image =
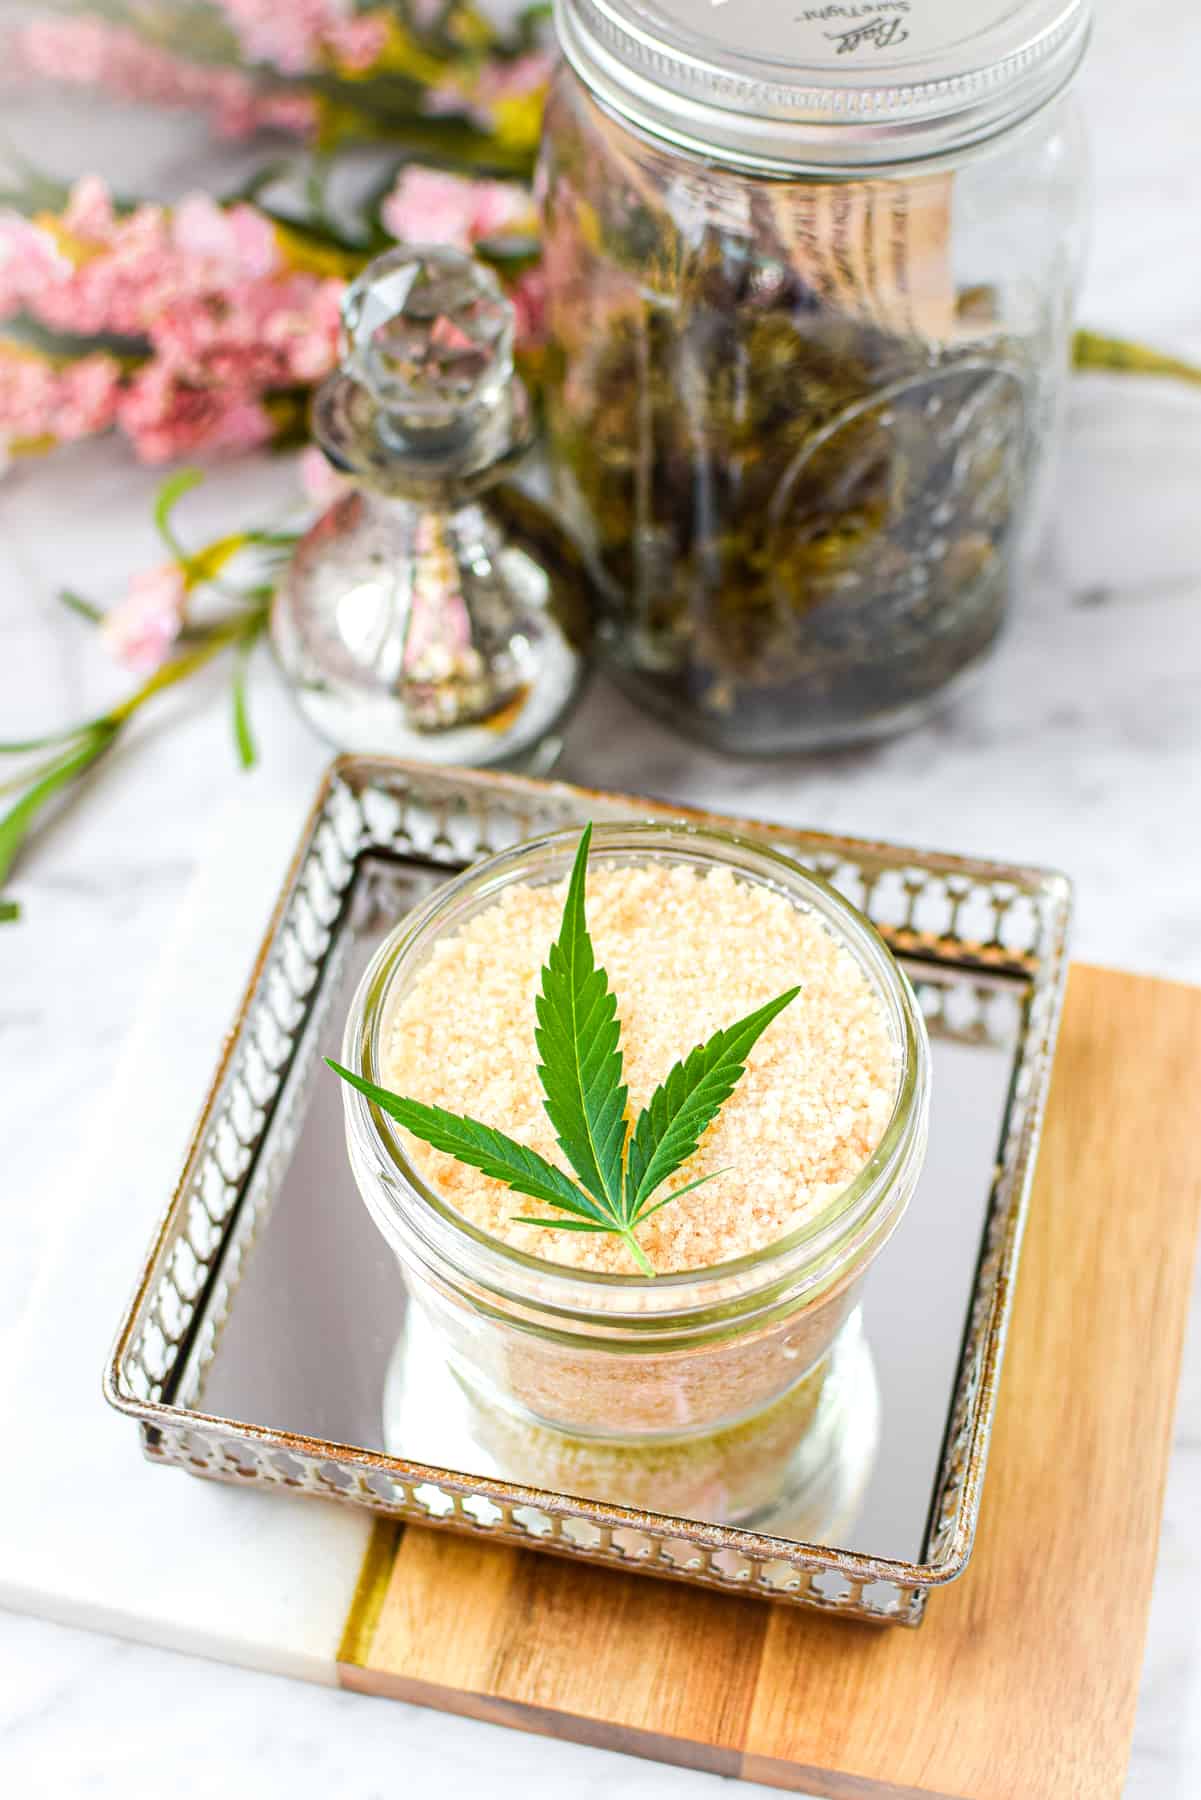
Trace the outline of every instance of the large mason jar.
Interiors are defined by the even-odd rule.
[[[997,639],[1031,534],[1068,363],[1073,298],[1083,239],[1083,152],[1067,90],[1088,36],[1088,0],[875,0],[781,7],[775,0],[555,0],[565,59],[549,103],[539,175],[548,293],[548,424],[560,498],[587,551],[602,594],[604,652],[632,695],[691,735],[726,750],[766,754],[881,735],[916,721],[954,690]]]

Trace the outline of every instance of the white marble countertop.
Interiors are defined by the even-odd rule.
[[[925,729],[878,749],[782,763],[723,763],[671,738],[598,683],[573,728],[562,773],[592,784],[626,787],[773,818],[1059,866],[1078,883],[1078,956],[1201,982],[1201,705],[1201,395],[1172,386],[1095,376],[1074,382],[1051,533],[1008,636],[974,692]],[[619,1781],[627,1795],[702,1796],[716,1780],[145,1648],[14,1615],[0,1615],[0,1791],[26,1796],[248,1793],[301,1800],[429,1787],[515,1797],[535,1783],[587,1796]],[[61,1175],[141,1004],[156,950],[189,883],[207,828],[243,778],[234,771],[224,698],[207,678],[163,706],[90,793],[41,836],[15,884],[27,920],[0,933],[0,1120],[3,1124],[5,1257],[0,1272],[0,1344],[17,1324],[41,1263]],[[1189,0],[1157,0],[1137,13],[1106,5],[1082,89],[1094,131],[1098,199],[1095,245],[1082,313],[1088,323],[1201,358],[1201,228],[1195,204],[1196,26]],[[109,600],[127,571],[156,557],[147,507],[156,479],[105,445],[20,471],[0,488],[0,719],[5,737],[94,710],[123,686],[82,627],[52,601],[64,582]],[[1182,1800],[1201,1791],[1201,1303],[1197,1301],[1185,1368],[1127,1800]],[[288,467],[264,460],[219,472],[189,504],[197,532],[263,516],[291,487]],[[254,707],[271,779],[311,790],[325,755],[290,713],[263,665]],[[164,184],[186,181],[192,152],[174,125],[153,140]],[[147,155],[145,137],[105,166],[133,186]]]

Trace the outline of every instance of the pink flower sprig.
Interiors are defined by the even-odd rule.
[[[63,343],[100,339],[126,344],[133,354],[125,361],[93,354],[67,371],[59,357],[37,359],[24,348],[0,353],[0,449],[38,448],[118,425],[144,462],[161,463],[189,455],[240,452],[269,442],[277,431],[270,396],[312,387],[336,362],[342,278],[294,266],[285,234],[266,212],[245,202],[224,207],[205,194],[192,194],[173,209],[143,204],[123,214],[100,178],[89,176],[76,183],[61,215],[0,213],[0,320],[28,319]]]
[[[159,668],[166,660],[183,630],[188,588],[183,568],[172,559],[132,576],[123,599],[100,616],[99,627],[109,652],[133,671],[149,675]]]
[[[443,81],[429,89],[422,102],[423,110],[429,116],[463,116],[499,144],[516,149],[537,141],[545,97],[554,64],[553,52],[536,47],[512,57],[492,57],[477,70],[459,69],[451,71]]]
[[[356,73],[368,71],[384,53],[389,35],[389,14],[383,9],[362,13],[345,0],[248,0],[214,0],[218,10],[224,14],[247,62],[269,66],[293,75],[315,70],[331,60]]]
[[[344,140],[389,140],[413,150],[438,148],[446,158],[474,168],[494,163],[528,175],[535,152],[550,58],[538,44],[537,8],[527,9],[509,30],[500,30],[472,8],[428,0],[362,6],[354,0],[195,0],[183,9],[173,0],[97,0],[93,8],[71,6],[66,16],[40,14],[0,32],[0,84],[43,82],[93,87],[117,98],[198,110],[221,137],[244,138],[260,130],[280,131],[328,146]]]
[[[442,244],[468,252],[488,240],[535,237],[538,223],[529,190],[516,182],[487,179],[471,179],[436,169],[411,164],[399,171],[392,189],[379,205],[379,220],[391,238],[403,243]]]
[[[256,751],[247,713],[246,680],[249,656],[265,630],[273,584],[268,559],[267,578],[233,589],[221,578],[231,561],[243,551],[256,548],[270,559],[291,551],[298,532],[242,530],[190,551],[177,537],[171,516],[179,499],[202,479],[197,470],[183,470],[163,484],[155,503],[155,522],[168,553],[167,559],[131,578],[123,598],[105,612],[71,592],[61,596],[66,604],[97,627],[109,651],[143,678],[130,695],[102,715],[45,735],[0,744],[0,754],[22,758],[22,772],[0,787],[0,793],[17,793],[17,799],[0,819],[0,889],[6,884],[18,857],[44,814],[99,764],[137,713],[158,695],[184,681],[227,651],[232,652],[231,713],[237,757],[243,769],[254,766]],[[196,626],[189,618],[189,600],[198,589],[218,587],[226,609],[214,622]],[[20,917],[16,902],[0,893],[0,923]]]
[[[542,278],[530,264],[536,252],[536,222],[528,189],[515,182],[475,179],[410,165],[402,169],[378,206],[373,240],[360,250],[311,228],[295,226],[246,199],[223,205],[203,193],[188,195],[172,209],[147,203],[118,208],[108,187],[94,174],[76,182],[58,212],[0,211],[0,323],[41,334],[36,343],[0,344],[0,460],[117,427],[146,464],[239,453],[267,445],[301,420],[304,398],[337,362],[340,302],[347,281],[374,251],[393,240],[445,243],[491,255],[506,280],[517,311],[519,347],[535,350],[542,336]]]
[[[315,97],[301,89],[268,87],[241,68],[195,61],[142,37],[131,25],[116,24],[94,14],[80,13],[65,17],[41,16],[23,22],[3,35],[3,75],[10,86],[39,81],[100,89],[118,99],[195,110],[205,115],[218,136],[242,140],[264,129],[310,138],[317,130],[319,111]],[[282,18],[291,10],[286,2],[275,9]]]

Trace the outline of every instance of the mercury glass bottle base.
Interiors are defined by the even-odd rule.
[[[439,766],[482,767],[539,777],[547,775],[561,756],[565,708],[561,704],[532,718],[520,735],[509,741],[487,720],[441,732],[422,732],[409,727],[391,697],[344,693],[331,686],[290,682],[295,703],[315,732],[338,751],[366,754],[386,754]]]
[[[470,1379],[447,1361],[444,1343],[417,1306],[411,1306],[385,1381],[383,1431],[385,1446],[392,1455],[644,1510],[756,1529],[775,1535],[810,1542],[830,1541],[847,1530],[858,1510],[875,1461],[879,1438],[879,1393],[873,1362],[857,1312],[849,1318],[823,1361],[761,1412],[711,1432],[624,1439],[564,1432],[472,1387]]]

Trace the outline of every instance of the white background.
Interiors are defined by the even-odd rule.
[[[598,683],[574,727],[562,773],[592,784],[627,787],[797,822],[1062,866],[1079,884],[1079,956],[1201,982],[1198,830],[1201,757],[1201,390],[1099,376],[1074,382],[1051,533],[1011,631],[976,691],[928,728],[880,749],[776,764],[723,764],[666,735]],[[0,1351],[21,1339],[63,1208],[88,1202],[78,1152],[104,1124],[104,1094],[212,825],[246,781],[268,782],[292,806],[310,789],[324,757],[282,703],[265,662],[254,673],[265,770],[247,778],[234,772],[224,693],[216,676],[164,703],[91,791],[38,841],[15,887],[27,920],[0,930],[0,1201],[5,1229],[0,1274]],[[0,1615],[0,1792],[23,1796],[254,1793],[300,1800],[434,1790],[516,1800],[531,1789],[703,1798],[717,1780],[87,1634],[16,1615]],[[1190,0],[1109,1],[1081,85],[1094,136],[1096,236],[1081,315],[1086,323],[1201,359],[1201,213],[1197,207],[1201,34]],[[0,736],[10,737],[96,710],[125,687],[83,625],[58,610],[52,594],[67,583],[107,603],[130,571],[157,558],[148,512],[155,478],[107,443],[22,469],[0,486]],[[1128,1793],[1135,1800],[1182,1800],[1201,1791],[1201,1355],[1194,1307]],[[75,104],[32,120],[10,106],[5,126],[48,167],[67,175],[96,160],[121,187],[175,193],[197,178],[199,137],[178,123],[128,132],[116,115],[82,119]],[[270,515],[294,491],[291,468],[267,458],[220,472],[180,517],[198,538]],[[224,186],[241,154],[205,152],[204,179]],[[10,1443],[0,1494],[20,1477],[21,1444]],[[171,1509],[175,1477],[162,1476],[162,1509]]]

